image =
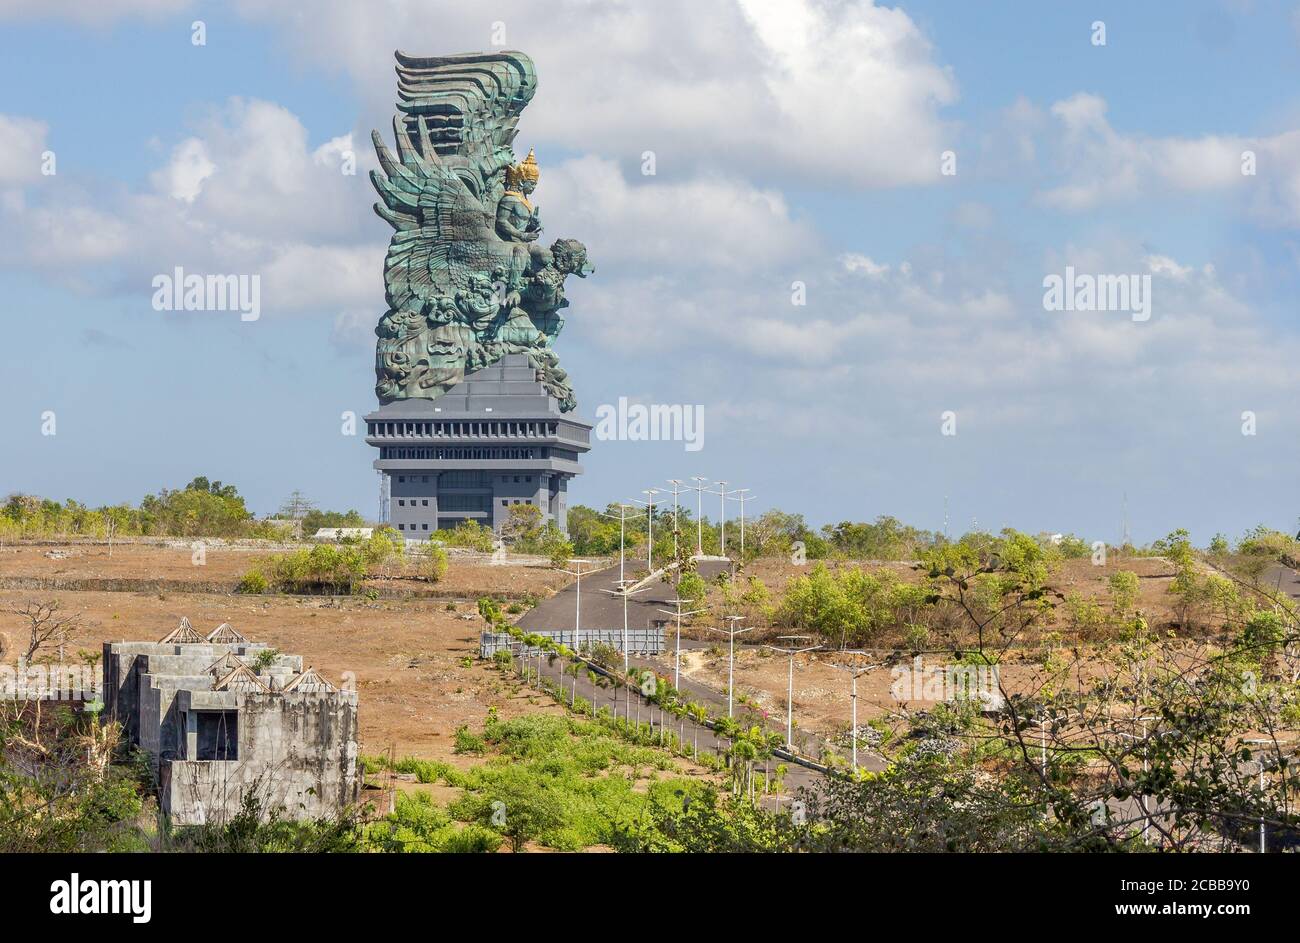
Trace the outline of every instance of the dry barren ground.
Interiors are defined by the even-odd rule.
[[[476,656],[480,622],[473,601],[478,595],[545,595],[563,586],[568,577],[542,566],[494,566],[482,555],[453,555],[447,576],[435,588],[458,601],[414,596],[429,584],[409,578],[376,581],[384,595],[378,600],[236,595],[229,591],[242,573],[267,555],[264,549],[208,547],[203,567],[194,565],[191,548],[181,542],[173,546],[115,545],[111,558],[103,544],[0,546],[0,630],[10,638],[8,660],[13,662],[23,620],[2,610],[30,600],[58,598],[66,610],[82,613],[84,623],[64,654],[74,660],[78,649],[98,651],[103,640],[160,638],[185,615],[203,632],[227,620],[248,637],[302,657],[337,683],[351,671],[361,695],[362,750],[463,763],[450,752],[456,727],[480,724],[491,706],[508,718],[525,712],[559,710],[545,697],[517,693]],[[825,733],[847,727],[849,719],[848,678],[824,657],[804,657],[796,670],[796,714],[804,728]],[[1117,569],[1131,569],[1142,577],[1140,606],[1155,623],[1168,613],[1169,564],[1139,557],[1096,568],[1087,560],[1069,561],[1053,582],[1060,589],[1104,598],[1108,576]],[[750,650],[737,657],[737,691],[751,695],[779,721],[786,702],[786,661]],[[859,679],[859,722],[900,706],[889,691],[894,677],[883,666]],[[684,656],[685,672],[719,690],[726,689],[726,658],[719,652],[693,651]],[[809,569],[763,559],[745,573],[762,578],[777,597],[789,580]],[[1032,666],[1003,668],[1003,679],[1011,685],[1031,682]],[[918,578],[907,565],[889,566],[905,579]]]
[[[0,547],[0,588],[33,589],[160,589],[232,592],[245,572],[265,562],[270,554],[282,551],[273,545],[264,548],[232,547],[206,543],[200,556],[184,541],[169,545],[130,543],[113,546],[111,554],[104,544],[22,545]],[[435,585],[415,576],[416,566],[389,566],[386,577],[368,581],[365,588],[374,588],[385,596],[426,593],[442,598],[459,596],[470,598],[490,592],[513,598],[530,592],[544,597],[567,583],[568,577],[535,559],[498,566],[491,563],[488,555],[453,549],[450,566],[445,578]]]
[[[243,596],[224,591],[119,591],[34,588],[0,588],[0,629],[8,638],[6,661],[12,663],[23,634],[23,619],[5,610],[32,600],[58,599],[66,611],[81,613],[83,624],[65,647],[65,659],[78,660],[78,650],[98,651],[105,640],[161,638],[186,615],[201,632],[228,621],[249,639],[265,642],[286,653],[298,654],[336,683],[352,672],[361,696],[360,718],[363,753],[387,752],[460,763],[450,752],[454,733],[461,724],[479,725],[492,705],[506,718],[526,712],[559,710],[546,697],[513,695],[496,671],[477,660],[480,620],[473,600],[483,594],[549,594],[569,578],[541,566],[491,565],[485,558],[454,557],[439,590],[464,597],[464,602],[400,597],[404,580],[389,581],[393,596],[379,599],[267,596]],[[73,586],[98,579],[133,581],[164,579],[209,590],[213,581],[234,582],[264,551],[209,549],[205,566],[193,566],[189,547],[115,546],[111,559],[105,546],[0,547],[0,587],[12,587],[12,581],[58,578]]]

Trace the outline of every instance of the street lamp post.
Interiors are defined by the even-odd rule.
[[[736,635],[751,631],[754,627],[736,629],[736,622],[742,620],[744,616],[732,615],[725,617],[732,623],[727,629],[710,629],[728,635],[729,641],[728,692],[728,718],[734,716],[733,700],[734,696],[734,641]]]
[[[859,676],[878,666],[873,664],[862,666],[854,664],[847,665],[833,664],[832,667],[849,672],[851,679],[851,728],[852,769],[856,775],[858,767],[857,754],[858,734],[857,711],[857,692],[856,683]],[[840,651],[841,655],[859,656],[868,654],[859,650]]]
[[[678,516],[678,496],[692,489],[686,488],[682,488],[683,482],[677,479],[669,479],[668,482],[674,486],[673,490],[670,492],[673,496],[673,522],[674,544],[674,558],[675,560],[679,557],[678,538],[679,523]]]
[[[792,736],[793,678],[793,667],[795,655],[820,649],[821,645],[813,646],[784,648],[768,645],[770,649],[789,655],[788,676],[787,715],[787,732],[786,745],[789,750],[794,751]],[[810,639],[812,636],[796,635],[779,636],[778,640],[795,642]]]
[[[629,587],[637,582],[632,580],[618,580],[617,585],[621,588],[617,590],[601,590],[614,596],[621,596],[623,600],[623,628],[622,643],[624,666],[623,682],[625,689],[625,717],[630,717],[630,692],[629,688],[630,664],[628,629],[628,597],[644,591],[650,587],[639,590],[629,591]]]
[[[1259,853],[1266,854],[1266,822],[1264,813],[1261,808],[1259,827]],[[1278,741],[1271,739],[1251,738],[1241,741],[1244,743],[1259,746],[1280,746],[1283,741]],[[1265,776],[1265,766],[1262,757],[1256,761],[1259,767],[1259,785],[1261,797],[1261,804],[1263,801],[1263,794],[1266,787]]]
[[[666,601],[676,605],[675,612],[668,610],[657,610],[666,614],[676,616],[676,637],[674,667],[674,680],[673,687],[679,690],[680,664],[680,647],[682,618],[707,611],[707,607],[685,612],[681,609],[682,604],[693,602],[693,600],[684,600],[676,598]]]
[[[620,565],[619,582],[622,582],[624,578],[625,550],[625,511],[633,507],[625,503],[619,503],[620,539]],[[595,512],[601,516],[611,518],[614,516],[605,512]]]
[[[740,555],[742,562],[744,559],[745,529],[745,513],[744,504],[746,500],[752,500],[755,496],[747,493],[752,489],[744,488],[732,491],[730,495],[739,495],[732,500],[738,500],[740,504]]]
[[[648,536],[647,547],[649,572],[654,573],[653,560],[653,522],[654,496],[662,492],[656,488],[641,490],[649,498],[648,502],[637,499],[632,500],[647,507],[648,521]]]
[[[726,489],[727,481],[720,481],[716,482],[719,486],[719,490],[717,493],[720,497],[720,556],[726,557],[725,538],[725,502],[727,495]]]
[[[697,555],[702,557],[702,495],[705,491],[704,484],[709,479],[699,476],[693,476],[692,480],[698,483],[692,490],[697,490]]]
[[[630,586],[636,584],[634,580],[621,580],[616,582],[620,588],[616,590],[601,589],[602,591],[611,595],[622,597],[623,601],[623,644],[624,670],[625,676],[630,668],[629,660],[628,617],[628,597],[644,591],[650,587],[644,587],[639,590],[629,590]]]
[[[579,641],[581,602],[581,585],[582,565],[594,562],[586,559],[571,558],[568,562],[575,565],[575,569],[562,571],[576,576],[575,609],[574,652],[580,651]]]
[[[1149,760],[1145,746],[1148,735],[1148,723],[1159,719],[1155,717],[1143,716],[1134,719],[1142,724],[1142,732],[1140,737],[1123,731],[1119,732],[1119,736],[1140,743],[1144,745],[1142,764],[1143,772],[1149,771]],[[1141,838],[1145,844],[1151,823],[1151,815],[1149,810],[1145,793],[1139,797],[1139,806],[1143,815],[1143,825],[1141,831]]]

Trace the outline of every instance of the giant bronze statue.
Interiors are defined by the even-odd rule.
[[[507,354],[525,353],[565,412],[575,408],[574,393],[552,347],[564,324],[566,276],[591,274],[583,244],[570,238],[543,244],[541,216],[531,197],[540,175],[532,150],[519,162],[512,147],[520,114],[535,92],[537,81],[532,61],[521,52],[510,52],[420,58],[396,52],[400,99],[394,123],[396,157],[376,131],[372,134],[382,172],[371,171],[371,179],[382,200],[374,209],[395,228],[385,262],[387,311],[377,326],[376,391],[382,404],[410,398],[436,399],[476,369],[494,364]]]

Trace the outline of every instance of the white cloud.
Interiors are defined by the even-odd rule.
[[[0,264],[46,271],[63,282],[71,276],[79,290],[131,294],[147,300],[152,275],[180,266],[193,272],[261,275],[265,313],[324,310],[331,313],[368,304],[379,314],[383,306],[382,262],[389,229],[369,211],[374,196],[364,172],[374,160],[360,155],[355,175],[343,174],[343,158],[351,149],[351,134],[337,136],[312,150],[305,127],[289,110],[270,102],[235,99],[205,116],[196,133],[179,141],[163,165],[150,174],[148,189],[86,193],[69,180],[53,191],[33,186],[14,192],[0,204],[0,221],[11,236],[0,250]],[[45,127],[29,123],[23,127],[28,150],[40,144]],[[10,148],[0,148],[0,167],[4,167]]]
[[[289,6],[241,2],[245,16],[275,22],[300,56],[332,69],[342,64],[362,87],[372,116],[390,113],[395,90],[391,70],[383,65],[395,47],[414,53],[488,48],[492,19],[505,23],[507,46],[526,50],[538,64],[539,92],[521,122],[522,141],[553,143],[632,163],[646,150],[655,151],[660,175],[696,171],[759,177],[795,171],[807,179],[852,186],[883,186],[938,181],[939,154],[952,143],[938,110],[956,98],[956,83],[948,69],[936,63],[928,40],[906,13],[861,0],[833,4],[801,0],[740,0],[703,4],[689,0],[598,5],[573,0],[545,4],[508,0],[495,6],[491,18],[472,5],[414,4],[390,7],[382,17],[350,0],[326,0],[306,18]]]
[[[155,173],[151,178],[156,188],[176,199],[192,204],[201,191],[203,182],[211,177],[216,168],[208,156],[206,146],[201,139],[189,138],[177,146],[168,165]]]
[[[651,177],[628,180],[614,161],[590,156],[564,162],[552,171],[544,167],[536,198],[549,238],[572,235],[592,247],[594,264],[625,263],[640,269],[668,267],[679,273],[704,267],[719,271],[759,268],[810,253],[817,243],[813,229],[791,218],[784,198],[776,191],[756,188],[734,178],[710,177],[673,181]]]
[[[1039,193],[1041,203],[1067,211],[1081,211],[1158,192],[1231,193],[1240,196],[1244,210],[1271,224],[1300,226],[1300,130],[1265,136],[1204,135],[1197,137],[1156,137],[1118,132],[1108,121],[1106,100],[1085,92],[1053,104],[1049,112],[1057,121],[1053,140],[1064,179]],[[1250,159],[1253,154],[1255,174],[1242,173]],[[1026,125],[1032,122],[1023,108],[1018,115]]]
[[[849,272],[860,272],[869,278],[880,279],[889,273],[890,265],[877,263],[868,256],[858,253],[846,253],[839,258],[845,270]]]
[[[37,179],[41,176],[42,153],[46,150],[45,140],[49,127],[43,122],[32,119],[0,114],[0,186],[20,184]]]
[[[155,18],[175,13],[191,7],[191,0],[0,0],[0,19],[62,19],[84,25],[100,26],[120,19],[138,17]]]

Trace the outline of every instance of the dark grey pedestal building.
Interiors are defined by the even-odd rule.
[[[515,353],[471,374],[437,400],[406,399],[393,402],[366,416],[367,443],[380,449],[374,467],[384,475],[384,519],[409,539],[426,539],[439,529],[449,529],[468,519],[497,530],[508,518],[510,506],[529,503],[541,509],[543,521],[553,521],[565,531],[567,480],[582,472],[579,456],[590,449],[590,425],[560,411],[558,402],[543,386],[525,355]]]

